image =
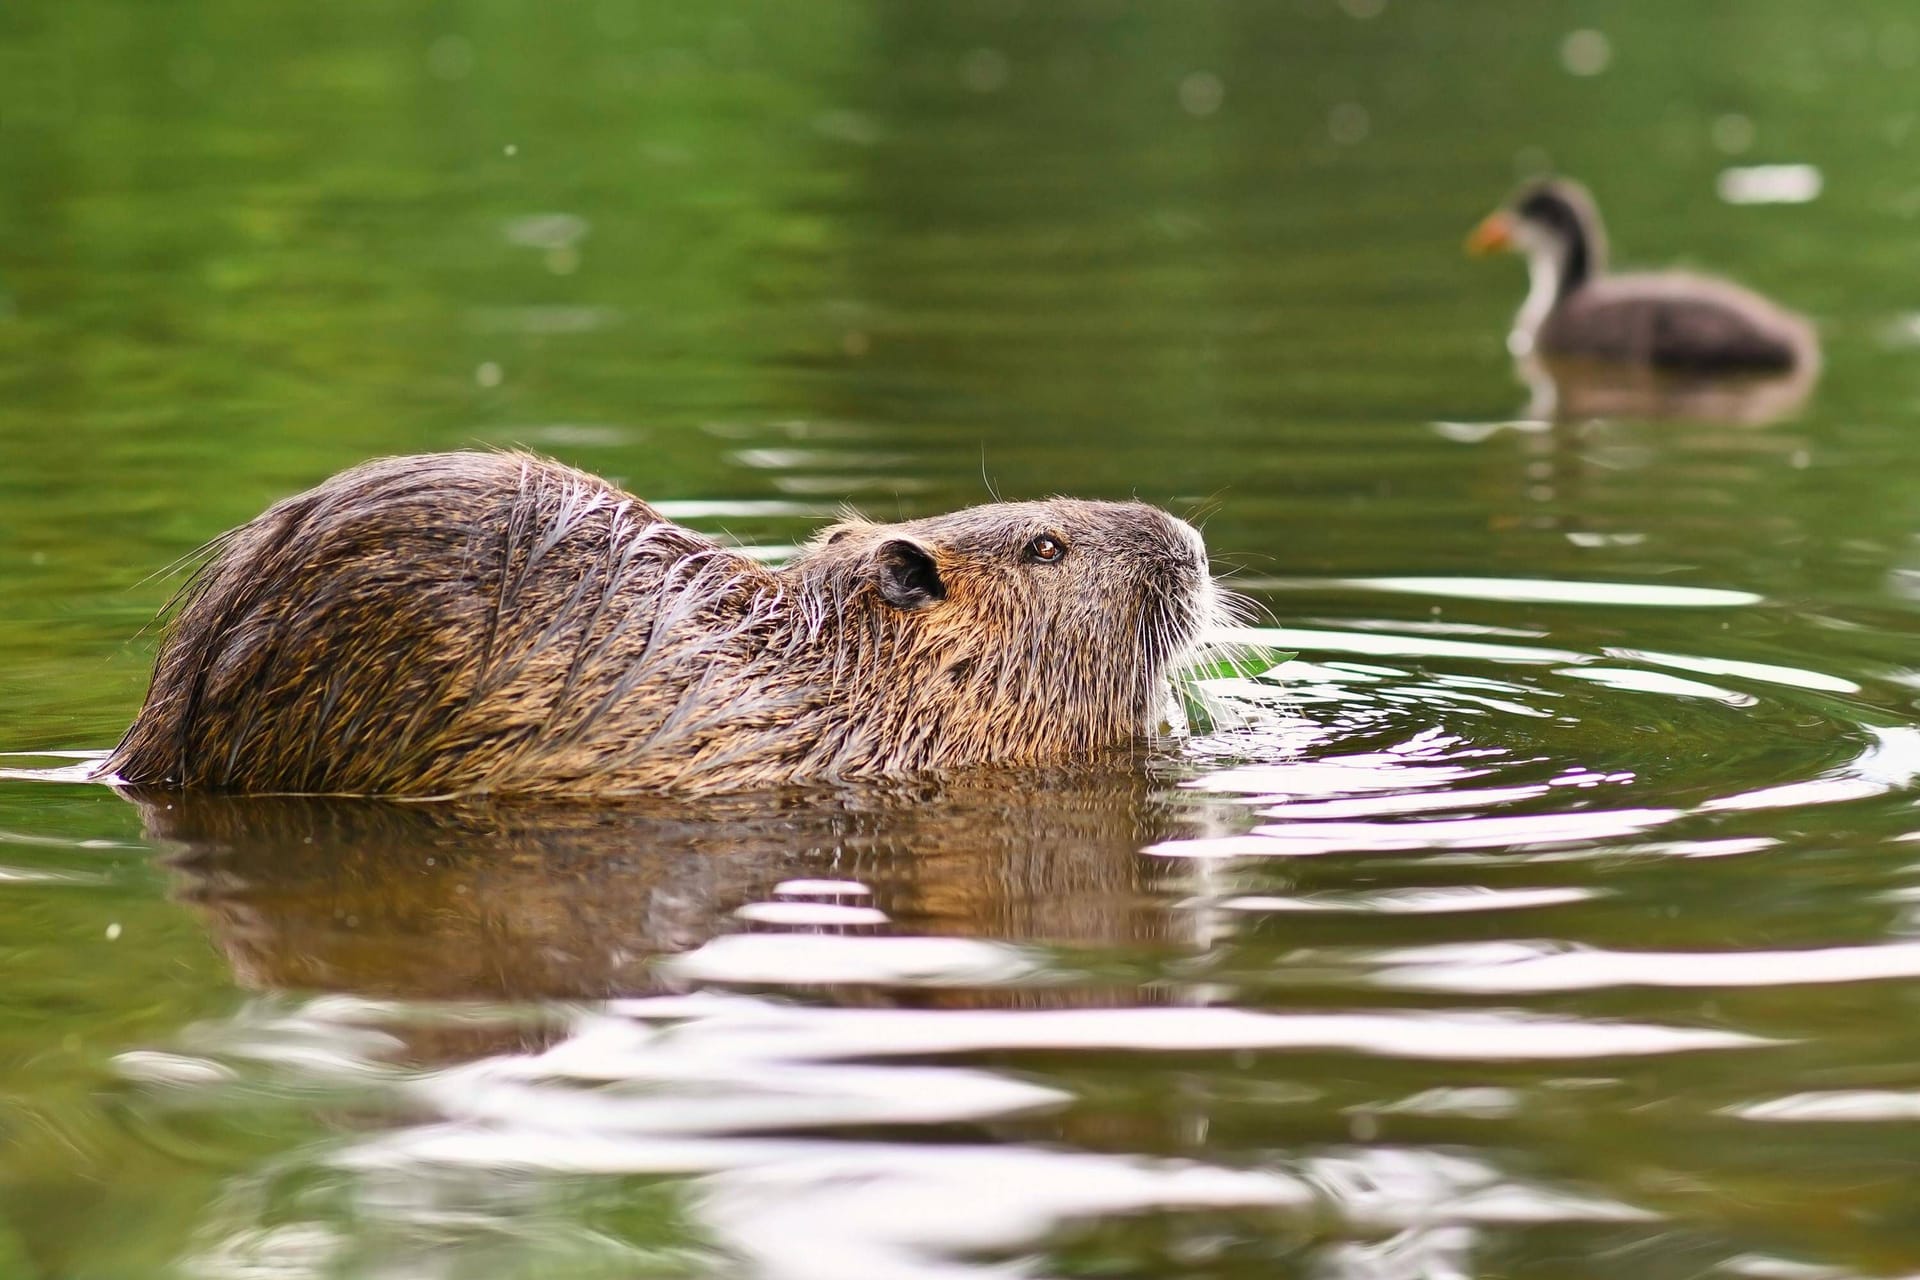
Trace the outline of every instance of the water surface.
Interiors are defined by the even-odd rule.
[[[109,1277],[970,1276],[1865,1278],[1920,1273],[1913,1125],[1920,1114],[1919,722],[1920,342],[1912,88],[1920,25],[1902,4],[1171,4],[338,4],[266,20],[233,2],[26,4],[0,14],[0,747],[22,753],[104,750],[137,707],[173,562],[270,501],[373,454],[469,445],[533,447],[620,479],[696,527],[776,555],[846,502],[883,518],[1053,492],[1147,499],[1202,518],[1220,567],[1271,614],[1259,640],[1299,655],[1266,680],[1214,685],[1222,726],[1146,745],[1132,768],[607,810],[129,796],[38,772],[64,758],[22,754],[0,782],[0,1275]],[[1527,386],[1502,344],[1523,273],[1459,257],[1459,238],[1520,174],[1550,163],[1594,185],[1623,261],[1722,269],[1814,315],[1829,349],[1814,387]]]

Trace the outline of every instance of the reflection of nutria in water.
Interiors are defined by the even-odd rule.
[[[1024,771],[1017,779],[881,790],[849,788],[825,806],[766,796],[712,797],[697,807],[667,800],[610,805],[411,803],[343,798],[226,796],[196,792],[129,792],[173,879],[173,895],[196,911],[241,987],[254,992],[338,993],[403,1002],[371,1019],[392,1043],[374,1051],[391,1066],[439,1068],[500,1055],[536,1053],[574,1033],[568,1003],[683,991],[686,981],[653,963],[726,934],[765,929],[734,916],[741,905],[774,901],[776,885],[795,878],[859,883],[872,891],[839,901],[878,907],[889,919],[877,925],[788,927],[780,932],[973,938],[1131,954],[1192,946],[1173,883],[1186,867],[1141,855],[1142,846],[1185,834],[1214,814],[1198,796],[1172,800],[1135,770]],[[1027,1011],[1128,1007],[1176,1000],[1163,984],[1038,973],[1029,981],[944,987],[903,983],[776,986],[773,998],[864,1008]],[[1173,1146],[1186,1113],[1176,1097],[1140,1112],[1110,1108],[995,1122],[994,1134],[1122,1151]],[[380,1111],[337,1110],[328,1120],[346,1130],[387,1123]],[[464,1015],[460,1003],[518,1004],[525,1017]],[[528,1009],[525,1002],[560,1002],[559,1009]]]
[[[221,540],[171,623],[144,708],[107,765],[127,783],[256,793],[560,796],[766,788],[808,780],[902,776],[963,765],[1078,760],[1130,742],[1162,711],[1168,667],[1210,621],[1217,598],[1195,529],[1149,505],[1060,499],[986,506],[891,526],[848,520],[823,531],[790,566],[776,570],[665,520],[642,502],[590,475],[521,454],[456,453],[370,462],[285,501]]]
[[[619,809],[429,805],[297,797],[248,798],[172,792],[138,796],[148,836],[173,846],[164,859],[177,874],[176,895],[200,909],[241,986],[258,990],[326,991],[414,999],[592,998],[645,990],[644,963],[655,954],[693,947],[723,928],[732,909],[767,890],[804,858],[780,839],[777,822],[730,827],[628,815]]]
[[[859,881],[891,922],[857,932],[940,935],[1120,948],[1166,940],[1173,931],[1142,846],[1181,830],[1177,815],[1131,770],[1024,779],[1021,788],[980,785],[851,796],[831,807],[745,797],[704,802],[697,818],[667,807],[432,804],[296,797],[243,798],[191,793],[134,793],[150,837],[167,844],[178,896],[198,908],[241,985],[255,990],[329,991],[408,999],[592,999],[660,990],[648,961],[747,927],[733,913],[795,877]],[[1051,1003],[1079,1002],[1063,991]]]

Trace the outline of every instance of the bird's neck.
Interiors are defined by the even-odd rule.
[[[1598,264],[1594,249],[1584,237],[1576,235],[1568,239],[1534,245],[1527,255],[1530,289],[1518,314],[1510,344],[1516,354],[1523,354],[1532,347],[1532,337],[1554,308],[1590,281],[1597,273]]]
[[[1543,295],[1550,304],[1566,298],[1590,281],[1598,272],[1600,266],[1595,248],[1586,235],[1576,232],[1570,235],[1557,236],[1533,246],[1528,255],[1531,295]]]

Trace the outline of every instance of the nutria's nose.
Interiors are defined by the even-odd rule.
[[[1166,513],[1159,512],[1171,537],[1167,551],[1170,560],[1180,567],[1189,568],[1203,577],[1208,575],[1209,559],[1204,540],[1199,530],[1186,521]]]
[[[1208,565],[1209,558],[1203,536],[1198,528],[1182,519],[1173,518],[1172,522],[1179,534],[1183,537],[1197,567],[1204,571]]]

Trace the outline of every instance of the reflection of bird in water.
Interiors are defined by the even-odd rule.
[[[1817,363],[1807,363],[1781,374],[1716,375],[1529,352],[1515,356],[1515,371],[1530,393],[1523,417],[1541,421],[1583,421],[1597,419],[1682,420],[1752,426],[1766,425],[1792,416],[1800,409],[1817,380]]]
[[[1747,553],[1741,549],[1777,546],[1805,535],[1794,495],[1812,456],[1812,443],[1790,425],[1764,431],[1749,430],[1745,419],[1713,421],[1708,413],[1687,413],[1654,424],[1638,413],[1601,414],[1588,399],[1586,414],[1471,428],[1455,423],[1447,438],[1486,445],[1484,497],[1493,529],[1555,538],[1579,548],[1630,547],[1639,562],[1706,564]],[[1537,566],[1541,548],[1522,542],[1513,547]]]
[[[1808,322],[1755,293],[1726,281],[1680,272],[1608,274],[1605,235],[1593,200],[1579,183],[1557,178],[1531,183],[1480,224],[1466,244],[1477,255],[1507,248],[1527,257],[1531,284],[1508,343],[1515,355],[1569,357],[1701,374],[1810,372],[1818,365],[1818,341]]]

